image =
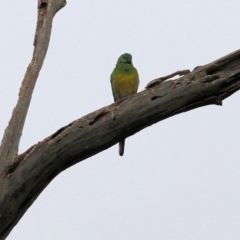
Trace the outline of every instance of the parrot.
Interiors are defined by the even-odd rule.
[[[132,55],[128,53],[124,53],[119,57],[117,61],[116,66],[111,74],[110,80],[114,99],[115,102],[123,98],[133,94],[137,93],[138,88],[139,84],[139,77],[137,69],[133,66],[132,59]],[[119,142],[119,155],[123,157],[124,151],[125,139],[123,139],[123,140]]]

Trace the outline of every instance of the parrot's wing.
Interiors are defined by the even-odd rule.
[[[111,84],[112,92],[114,99],[115,102],[117,99],[114,88],[114,83],[113,82],[114,80],[113,75],[114,71],[111,75],[110,80]]]

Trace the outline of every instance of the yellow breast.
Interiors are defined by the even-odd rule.
[[[137,92],[138,84],[138,76],[135,75],[137,74],[132,73],[134,74],[123,75],[119,74],[115,75],[112,83],[112,87],[114,92],[118,97],[116,98],[119,99],[135,93]]]

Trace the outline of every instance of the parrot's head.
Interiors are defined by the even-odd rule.
[[[124,53],[126,54],[122,54],[118,59],[117,64],[121,63],[128,64],[132,64],[132,55],[128,53]]]

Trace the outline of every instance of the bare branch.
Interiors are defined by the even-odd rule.
[[[12,164],[17,156],[19,144],[26,117],[34,88],[36,82],[44,61],[48,47],[50,38],[52,25],[52,21],[56,12],[66,5],[66,1],[62,0],[55,1],[53,0],[38,0],[38,17],[36,30],[34,44],[34,50],[32,60],[29,65],[26,72],[20,89],[18,102],[13,111],[12,116],[6,129],[3,137],[0,149],[0,159],[2,167],[8,164]]]
[[[24,153],[19,155],[13,166],[8,168],[6,179],[6,188],[1,191],[0,200],[0,236],[6,236],[31,205],[38,196],[54,177],[69,167],[98,153],[114,145],[124,138],[128,137],[149,126],[162,120],[180,113],[211,104],[221,105],[223,100],[240,89],[240,49],[224,57],[204,66],[199,67],[192,72],[175,80],[170,80],[156,85],[137,94],[128,97],[85,116],[60,129],[55,133],[33,146]]]
[[[182,76],[187,74],[190,73],[190,70],[180,70],[182,71],[177,71],[169,75],[155,79],[148,83],[146,87],[145,87],[146,89],[151,88],[157,85],[158,85],[164,81],[168,80],[170,78],[177,76],[177,75]]]
[[[34,88],[36,82],[44,61],[48,47],[50,38],[53,19],[57,11],[58,11],[66,5],[66,0],[38,0],[38,17],[34,43],[34,50],[32,58],[26,72],[20,89],[18,101],[14,109],[10,120],[3,137],[0,148],[0,193],[0,202],[5,202],[10,182],[6,177],[10,167],[13,170],[19,162],[18,151],[19,144],[32,95]],[[8,234],[19,219],[19,214],[17,210],[12,216],[11,224],[8,223],[10,219],[0,213],[0,239],[5,239]]]

